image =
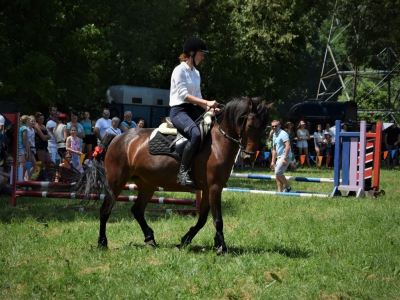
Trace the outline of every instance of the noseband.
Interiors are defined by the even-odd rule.
[[[244,146],[243,148],[242,141],[242,135],[244,131],[245,126],[249,113],[247,113],[247,114],[243,116],[243,121],[240,129],[239,138],[237,139],[235,139],[230,136],[225,132],[223,130],[220,126],[216,117],[215,120],[217,124],[219,130],[224,137],[235,143],[239,145],[239,147],[240,151],[246,153],[244,154],[253,155],[255,154],[255,152],[251,152],[246,150]]]

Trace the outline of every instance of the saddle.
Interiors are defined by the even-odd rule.
[[[182,135],[181,135],[173,125],[169,117],[166,118],[166,123],[162,123],[158,128],[154,129],[149,139],[148,146],[149,153],[153,155],[168,155],[179,159],[182,157],[183,151],[188,140]],[[205,138],[210,130],[212,121],[214,116],[211,112],[206,112],[203,117],[204,118],[195,123],[199,127],[201,136],[201,140],[200,149],[202,146]]]

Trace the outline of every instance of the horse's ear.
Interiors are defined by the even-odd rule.
[[[266,108],[269,110],[274,106],[275,102],[275,101],[266,105]]]
[[[253,103],[252,98],[248,97],[247,100],[248,98],[248,106],[249,110],[252,110]]]

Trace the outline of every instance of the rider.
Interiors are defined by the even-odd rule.
[[[194,122],[199,116],[196,111],[195,104],[206,110],[210,108],[217,108],[218,102],[214,100],[206,100],[202,98],[200,87],[200,74],[196,67],[204,58],[204,52],[208,53],[207,47],[205,42],[199,38],[195,37],[191,37],[185,41],[183,48],[183,52],[179,57],[181,63],[174,70],[171,77],[170,99],[169,103],[171,107],[170,113],[170,117],[173,124],[182,135],[188,139],[188,141],[184,149],[179,173],[177,178],[177,182],[184,186],[195,186],[193,181],[189,176],[189,172],[192,158],[200,143],[200,132],[198,127]]]

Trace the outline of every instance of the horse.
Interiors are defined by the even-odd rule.
[[[221,208],[221,195],[224,187],[229,178],[235,159],[239,149],[246,153],[245,158],[246,162],[255,160],[255,151],[258,150],[260,138],[267,125],[269,111],[273,103],[267,105],[261,98],[235,97],[223,107],[214,117],[209,134],[205,137],[202,147],[194,156],[192,167],[193,179],[198,189],[202,191],[202,198],[197,222],[182,238],[178,248],[188,245],[205,224],[210,210],[212,214],[216,234],[214,238],[214,244],[218,254],[227,254],[227,249],[223,232],[223,222]],[[156,247],[156,243],[153,230],[149,227],[144,217],[145,208],[155,192],[157,185],[165,188],[182,190],[182,186],[176,182],[180,164],[179,159],[166,155],[151,155],[148,150],[148,144],[149,138],[154,129],[148,128],[133,128],[122,134],[112,139],[104,156],[104,162],[106,181],[108,185],[105,198],[100,209],[100,225],[98,241],[98,246],[107,247],[106,226],[113,206],[128,180],[134,181],[138,188],[137,199],[131,208],[131,212],[143,231],[145,244],[151,248]],[[188,191],[194,189],[187,187]]]

